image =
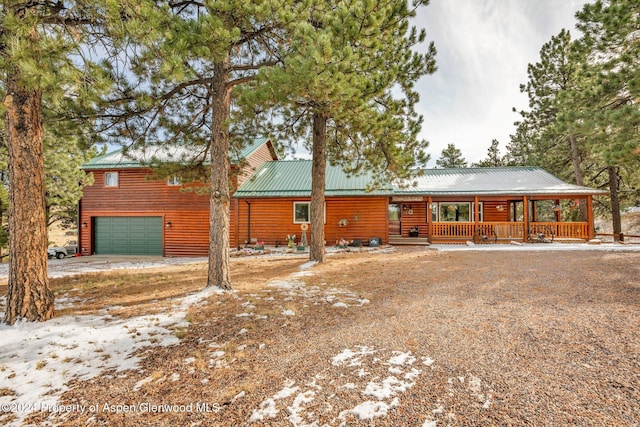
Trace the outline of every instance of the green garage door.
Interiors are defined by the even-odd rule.
[[[162,255],[162,217],[95,217],[95,254],[124,254],[147,255]]]

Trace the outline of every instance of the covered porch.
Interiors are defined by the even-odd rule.
[[[477,243],[539,242],[562,241],[566,242],[587,241],[595,236],[592,213],[592,196],[577,198],[529,198],[524,196],[520,199],[481,199],[477,196],[470,200],[466,198],[445,198],[419,197],[414,196],[409,199],[401,197],[391,197],[389,208],[390,221],[389,240],[397,244],[446,243],[463,243],[467,241],[473,241]]]
[[[486,168],[441,169],[427,170],[412,187],[397,190],[389,200],[389,241],[398,244],[410,244],[414,238],[417,245],[421,242],[436,243],[461,243],[472,241],[477,243],[542,242],[574,242],[587,241],[595,237],[593,213],[593,196],[605,193],[601,191],[566,183],[538,168],[532,167]]]

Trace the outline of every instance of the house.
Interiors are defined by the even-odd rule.
[[[301,239],[302,227],[310,222],[311,173],[312,160],[267,161],[235,193],[233,197],[239,201],[235,228],[239,234],[239,240],[250,241],[254,239],[273,245],[286,243],[286,236],[294,234]],[[388,231],[388,203],[393,194],[393,189],[391,185],[368,191],[373,178],[369,172],[358,176],[349,176],[340,167],[327,165],[325,191],[325,241],[330,245],[341,239],[368,241],[376,236],[386,243]]]
[[[207,155],[191,147],[175,146],[170,148],[157,146],[126,152],[119,150],[96,158],[82,166],[85,171],[93,174],[94,184],[84,188],[84,193],[79,205],[79,250],[82,255],[105,254],[133,254],[175,256],[206,256],[209,248],[209,197],[205,194],[200,194],[196,191],[186,191],[178,178],[160,179],[154,178],[152,164],[159,162],[189,163],[196,155]],[[263,162],[276,160],[277,156],[270,139],[262,138],[253,141],[234,156],[230,184],[232,189],[238,188]],[[235,223],[237,199],[232,199],[230,212],[231,224]],[[232,236],[231,244],[234,248],[238,243]]]
[[[537,167],[426,169],[416,179],[405,183],[391,183],[372,188],[372,174],[348,175],[339,167],[328,165],[326,176],[324,230],[326,244],[333,245],[340,239],[358,240],[365,244],[375,237],[382,243],[403,244],[453,243],[471,240],[482,242],[546,240],[584,241],[594,237],[592,196],[607,194],[602,191],[566,183]],[[203,256],[208,253],[209,201],[207,196],[185,191],[178,179],[160,180],[153,177],[152,163],[168,159],[183,162],[185,149],[170,151],[166,148],[126,154],[118,151],[99,157],[84,165],[85,170],[94,175],[94,184],[85,188],[79,209],[80,227],[79,246],[82,254],[152,254],[168,256]],[[287,236],[295,234],[299,240],[310,222],[311,160],[278,160],[270,140],[258,139],[244,148],[235,161],[230,182],[234,191],[230,208],[230,246],[239,248],[256,241],[271,245],[285,245]]]
[[[390,219],[390,233],[405,237],[411,228],[417,228],[420,236],[427,238],[431,242],[443,242],[447,243],[486,238],[522,241],[536,240],[541,235],[565,241],[584,241],[594,237],[593,210],[593,195],[608,195],[608,192],[566,183],[538,167],[497,167],[493,168],[426,169],[410,186],[396,187],[389,203]]]
[[[348,177],[339,167],[327,166],[324,229],[326,244],[332,244],[339,239],[367,241],[375,237],[392,244],[449,243],[490,240],[527,241],[540,238],[570,241],[584,241],[594,237],[592,206],[592,196],[608,194],[604,191],[568,184],[538,167],[520,167],[431,169],[423,170],[420,176],[410,182],[390,184],[370,192],[366,190],[372,180],[371,174]],[[302,224],[309,222],[309,207],[311,190],[311,161],[267,161],[238,190],[233,197],[239,199],[236,228],[245,241],[257,239],[269,244],[282,243],[287,234],[300,234]]]

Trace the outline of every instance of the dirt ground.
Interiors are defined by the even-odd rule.
[[[146,350],[142,369],[123,373],[108,372],[89,381],[76,381],[63,397],[62,403],[158,404],[183,405],[180,412],[144,411],[133,413],[74,413],[48,418],[50,423],[64,425],[189,426],[309,425],[418,426],[563,425],[640,426],[640,253],[547,251],[433,251],[420,247],[390,252],[334,255],[323,264],[300,271],[305,259],[263,258],[233,260],[234,292],[210,296],[206,304],[193,307],[189,313],[190,326],[177,345]],[[174,298],[198,289],[206,272],[203,264],[131,273],[108,293],[97,292],[86,277],[104,281],[104,274],[57,280],[53,286],[77,288],[83,282],[89,302],[62,314],[92,312],[110,304],[123,306],[120,316],[168,308],[161,298]],[[209,410],[186,410],[195,402],[207,402]],[[367,403],[378,416],[360,416]],[[45,415],[36,413],[28,422],[43,423]],[[141,296],[154,292],[153,304]]]

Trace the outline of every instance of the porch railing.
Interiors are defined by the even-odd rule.
[[[433,239],[443,238],[460,239],[464,238],[469,239],[473,238],[475,229],[475,224],[466,222],[438,222],[432,224],[431,235]]]
[[[588,228],[586,222],[535,222],[530,224],[532,229],[536,228],[546,229],[551,231],[556,239],[588,239]]]
[[[489,234],[494,235],[498,240],[503,239],[523,240],[525,235],[525,226],[524,222],[480,222],[476,228],[476,223],[470,222],[437,222],[431,224],[431,236],[432,240],[450,240],[472,239],[478,235],[485,235]],[[542,231],[540,230],[550,231],[556,239],[588,239],[588,228],[586,222],[532,222],[529,226],[529,233],[534,233]]]

